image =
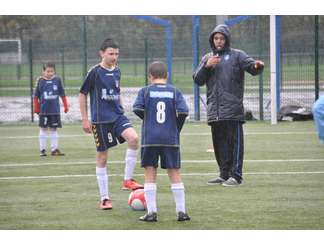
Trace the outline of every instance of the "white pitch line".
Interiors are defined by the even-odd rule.
[[[244,135],[297,135],[295,134],[300,135],[316,134],[316,132],[312,131],[293,131],[289,132],[245,132]],[[204,136],[211,135],[211,133],[183,133],[180,135],[193,136]]]
[[[0,168],[3,167],[23,167],[32,166],[30,167],[37,166],[56,166],[77,165],[94,165],[96,161],[81,161],[79,162],[57,162],[25,163],[10,163],[0,164]],[[249,160],[247,159],[243,162],[258,163],[298,163],[311,162],[315,162],[324,163],[324,159],[261,159]],[[193,163],[197,164],[212,163],[216,163],[216,160],[183,160],[180,162],[185,163]],[[107,165],[112,164],[120,164],[125,162],[123,161],[108,161]]]
[[[316,134],[316,132],[314,131],[294,131],[296,132],[290,131],[292,132],[247,132],[243,134],[246,135],[294,135],[296,134],[301,135]]]
[[[69,175],[39,176],[24,176],[0,177],[0,181],[3,180],[24,180],[31,179],[29,180],[46,179],[69,178],[77,178],[82,177],[80,178],[87,177],[95,177],[95,175],[93,174],[85,174],[83,175]],[[315,174],[324,174],[324,171],[315,171],[303,172],[300,171],[296,172],[249,172],[244,174],[247,175],[296,175]],[[214,176],[216,174],[214,173],[181,173],[182,176],[210,176],[210,175]],[[122,174],[109,174],[110,177],[120,177],[125,176]],[[134,176],[143,176],[143,174],[134,174]],[[158,176],[167,176],[167,174],[158,174]]]
[[[314,131],[293,131],[289,132],[247,132],[243,134],[245,135],[303,135],[316,134],[316,132]],[[4,136],[0,137],[0,139],[34,139],[39,137],[38,135],[34,135],[32,136]],[[85,137],[92,137],[92,134],[74,134],[68,135],[60,134],[59,137],[62,138],[66,138]],[[209,132],[203,132],[201,133],[183,133],[180,135],[189,136],[208,136],[212,134]]]
[[[74,165],[91,165],[91,164],[95,165],[95,160],[91,161],[87,161],[73,162],[56,162],[32,163],[11,163],[13,164],[8,163],[4,164],[0,164],[0,167],[17,167],[36,166],[55,166]],[[108,161],[108,165],[111,164],[124,163],[124,161]]]
[[[31,136],[8,136],[0,137],[0,139],[30,139],[39,138],[39,136],[38,135],[35,135]],[[68,135],[60,134],[59,137],[62,138],[66,138],[83,137],[89,137],[89,136],[93,137],[93,135],[91,134],[82,134]]]

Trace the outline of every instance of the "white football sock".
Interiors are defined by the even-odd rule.
[[[57,131],[50,131],[51,143],[51,151],[53,151],[57,149],[58,149],[58,137],[59,139]]]
[[[144,186],[144,194],[147,206],[147,211],[148,213],[157,212],[156,197],[156,192],[157,188],[156,183],[145,183]]]
[[[125,158],[125,163],[124,176],[124,180],[132,179],[134,170],[136,165],[137,155],[137,150],[129,149],[129,147],[126,151]]]
[[[182,183],[173,183],[175,184],[171,184],[171,189],[173,193],[173,195],[176,205],[176,211],[177,213],[181,211],[185,213],[185,199],[184,184]]]
[[[40,129],[39,136],[39,145],[40,151],[45,150],[46,148],[47,135],[47,131]]]
[[[99,189],[100,197],[101,201],[105,199],[109,199],[108,186],[108,178],[107,171],[106,167],[102,168],[98,167],[96,167],[96,173],[97,181]]]

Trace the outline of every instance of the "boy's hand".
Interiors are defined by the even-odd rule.
[[[92,133],[92,126],[88,119],[84,119],[83,121],[82,119],[82,126],[85,133]]]
[[[69,111],[69,107],[67,97],[66,96],[62,96],[61,98],[63,103],[64,109],[64,113],[67,113]]]
[[[39,114],[40,112],[40,108],[39,101],[37,97],[34,97],[33,99],[33,103],[34,113]]]
[[[258,69],[262,69],[264,66],[264,62],[259,60],[256,60],[254,66],[254,68],[258,70]]]
[[[64,113],[67,113],[69,110],[68,106],[64,106]]]

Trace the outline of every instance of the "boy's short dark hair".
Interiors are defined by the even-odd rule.
[[[150,75],[155,78],[158,78],[167,79],[168,74],[166,66],[163,62],[159,61],[158,61],[151,63],[149,67],[149,75]]]
[[[100,47],[101,52],[102,51],[104,51],[108,48],[111,48],[118,49],[119,47],[117,43],[112,39],[110,38],[108,38],[104,40]]]
[[[51,62],[46,62],[48,63],[44,63],[43,66],[43,71],[47,70],[45,69],[48,68],[53,68],[55,71],[55,63]]]

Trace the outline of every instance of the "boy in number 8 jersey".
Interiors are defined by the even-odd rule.
[[[160,162],[162,168],[167,170],[171,183],[171,187],[176,205],[177,220],[180,221],[190,220],[185,208],[185,198],[184,185],[181,180],[180,171],[180,154],[179,135],[185,120],[188,114],[188,107],[180,91],[170,84],[166,84],[167,78],[167,73],[166,66],[161,62],[153,62],[149,68],[149,79],[152,84],[140,90],[133,106],[133,112],[143,120],[142,127],[141,164],[144,168],[145,176],[144,193],[147,205],[147,214],[139,218],[141,221],[152,222],[157,221],[156,188],[156,177],[159,158]]]

